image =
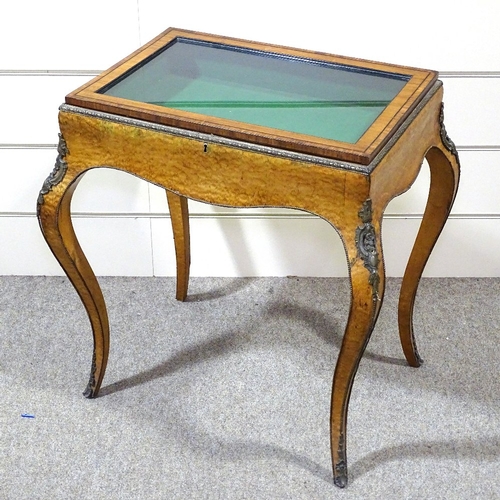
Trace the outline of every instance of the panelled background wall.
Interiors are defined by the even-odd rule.
[[[357,57],[439,70],[445,86],[445,123],[461,157],[462,176],[459,194],[451,217],[426,269],[426,276],[500,276],[500,7],[497,0],[422,0],[408,4],[393,0],[342,2],[288,2],[256,0],[244,4],[232,1],[88,0],[84,2],[21,0],[1,3],[0,12],[0,168],[2,183],[0,198],[0,274],[61,275],[61,271],[41,237],[36,218],[36,200],[41,185],[53,167],[56,154],[58,108],[66,94],[171,26]],[[300,212],[281,210],[232,210],[191,203],[192,276],[241,276],[272,275],[345,276],[347,271],[342,246],[336,232],[322,220]],[[174,274],[174,250],[164,191],[118,171],[98,169],[87,174],[77,190],[74,201],[75,227],[81,243],[97,275],[165,276]],[[401,276],[425,205],[429,178],[426,164],[412,189],[391,203],[386,213],[383,237],[388,276]]]

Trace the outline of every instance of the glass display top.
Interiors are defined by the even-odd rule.
[[[407,83],[411,76],[358,68],[301,58],[178,37],[160,51],[130,70],[121,77],[99,90],[102,94],[194,113],[349,143],[356,143]]]
[[[437,79],[437,73],[433,71],[370,61],[178,29],[169,28],[154,39],[94,79],[66,96],[66,104],[176,128],[175,134],[191,133],[210,134],[199,140],[208,141],[212,136],[301,153],[368,165],[433,87]]]

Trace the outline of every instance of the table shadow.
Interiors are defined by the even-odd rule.
[[[236,278],[228,283],[226,283],[222,286],[205,291],[207,292],[190,293],[188,292],[185,302],[197,302],[214,300],[226,297],[245,289],[251,283],[259,279],[260,278],[254,278],[251,277],[247,278]]]
[[[417,442],[388,447],[370,453],[363,458],[353,463],[348,470],[351,482],[359,479],[378,468],[382,467],[389,462],[404,460],[435,459],[475,459],[481,462],[500,460],[500,436],[494,437],[485,437],[474,440],[470,439],[452,440],[448,441],[444,440]]]
[[[293,321],[306,323],[308,328],[316,333],[316,335],[326,343],[329,344],[337,350],[340,350],[342,343],[344,331],[340,329],[337,321],[333,321],[330,315],[311,307],[303,306],[299,306],[290,302],[280,302],[269,308],[269,314],[279,316],[286,316]],[[404,358],[398,358],[382,355],[371,351],[369,342],[368,346],[363,355],[363,358],[382,363],[403,366],[409,366]]]
[[[232,351],[238,347],[238,341],[237,334],[232,332],[228,332],[180,351],[164,362],[148,370],[143,371],[137,374],[101,388],[98,397],[105,396],[124,390],[132,388],[170,375],[183,369],[187,369],[191,366],[217,358]]]
[[[252,343],[254,337],[250,335],[242,335],[231,331],[184,349],[175,354],[164,362],[150,369],[101,388],[99,396],[105,396],[141,385],[166,376],[183,369],[187,369],[191,366],[223,356]],[[338,351],[341,346],[343,336],[336,321],[324,313],[314,308],[287,303],[279,302],[266,309],[265,316],[286,316],[291,322],[301,322],[306,324],[309,330],[314,332],[318,337]],[[366,350],[363,357],[377,362],[395,365],[406,365],[406,360],[380,355]]]

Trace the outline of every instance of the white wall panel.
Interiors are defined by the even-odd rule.
[[[82,248],[96,275],[151,276],[153,272],[152,263],[150,220],[143,218],[121,217],[101,217],[97,218],[79,217],[73,220],[74,228]]]
[[[58,125],[57,118],[59,106],[64,102],[65,95],[91,79],[89,76],[32,75],[0,74],[0,107],[2,111],[0,115],[0,144],[56,144],[58,139]]]
[[[37,219],[34,217],[5,216],[0,218],[0,275],[61,275],[62,271],[43,238]]]
[[[72,202],[72,212],[83,214],[95,213],[107,214],[112,213],[145,214],[149,213],[149,191],[147,182],[129,174],[118,170],[107,168],[97,168],[86,173],[76,189]]]
[[[0,149],[0,172],[5,188],[0,199],[0,212],[7,213],[26,213],[34,215],[36,211],[36,201],[43,183],[46,178],[53,169],[57,153],[55,148],[45,149]]]
[[[57,111],[66,94],[89,80],[95,70],[104,70],[170,26],[407,65],[439,69],[445,86],[445,120],[447,131],[459,149],[463,169],[460,188],[452,215],[426,269],[426,276],[500,276],[500,267],[497,253],[500,217],[497,189],[500,179],[500,38],[497,0],[478,0],[474,3],[424,0],[415,5],[403,5],[395,0],[326,3],[315,0],[302,6],[257,0],[244,10],[228,0],[173,2],[154,0],[90,0],[83,5],[59,0],[19,0],[0,7],[0,44],[9,50],[0,51],[0,169],[5,189],[0,201],[0,274],[62,274],[41,236],[35,216],[36,201],[41,185],[54,166],[56,149],[33,146],[57,144]],[[338,235],[322,220],[287,209],[228,209],[190,201],[194,276],[297,275],[341,276],[346,274],[345,256]],[[174,275],[175,269],[173,242],[164,190],[114,170],[97,169],[86,174],[74,196],[75,226],[91,263],[98,275]],[[388,276],[401,276],[427,200],[429,171],[425,164],[412,189],[389,204],[384,223],[384,243]]]
[[[453,214],[468,215],[487,215],[500,216],[500,198],[498,195],[500,183],[500,150],[498,151],[460,151],[459,155],[461,163],[461,175],[459,189],[452,212]]]
[[[347,276],[347,268],[345,256],[341,242],[335,231],[324,221],[312,218],[302,219],[201,219],[192,220],[192,259],[191,276],[254,276],[265,275],[280,276],[293,275],[316,276]],[[447,277],[500,276],[500,258],[496,249],[500,246],[500,219],[450,218],[426,266],[424,275]],[[420,219],[386,218],[383,225],[383,241],[387,276],[402,276],[420,224]],[[156,276],[175,275],[175,264],[172,235],[169,219],[154,219],[152,223],[155,272]]]
[[[451,213],[460,216],[500,216],[500,202],[498,198],[498,186],[500,186],[500,151],[482,151],[458,151],[461,164],[461,175],[458,193]],[[391,216],[422,215],[425,208],[429,188],[430,178],[428,164],[424,162],[420,174],[410,190],[395,199],[388,205],[385,214]]]
[[[496,78],[443,78],[444,87],[445,121],[447,131],[457,146],[500,146],[500,76]],[[500,56],[496,63],[500,66]]]
[[[498,250],[500,243],[500,219],[496,218],[450,218],[447,223],[432,253],[424,272],[424,277],[500,277],[500,258]],[[420,223],[419,219],[389,219],[384,221],[383,236],[386,271],[388,276],[402,276]]]
[[[192,257],[191,272],[192,276],[282,276],[291,275],[330,276],[345,275],[347,267],[343,247],[335,230],[326,222],[318,218],[277,219],[273,218],[219,218],[193,218],[191,222],[191,247]],[[169,219],[156,219],[152,221],[155,275],[175,275],[175,266],[172,239],[172,233]]]
[[[398,0],[364,0],[353,2],[328,2],[313,0],[304,5],[256,0],[245,8],[237,8],[234,2],[227,0],[212,0],[209,6],[203,0],[194,0],[189,2],[163,3],[156,0],[139,0],[139,7],[142,43],[171,26],[254,40],[400,64],[449,71],[497,71],[500,58],[500,37],[498,27],[498,0],[479,0],[468,2],[421,0],[417,3],[403,4]]]
[[[299,220],[195,219],[192,224],[192,276],[244,276],[267,275],[346,276],[347,270],[345,258],[340,240],[333,229],[324,226],[325,222],[312,219]],[[150,221],[146,219],[116,218],[90,219],[77,218],[75,222],[76,231],[86,254],[97,275],[152,276],[175,276],[175,256],[169,219],[155,219],[151,221],[155,254],[151,255]],[[428,277],[476,277],[500,276],[500,258],[497,250],[500,245],[500,219],[450,218],[434,250],[424,273]],[[47,247],[34,217],[1,217],[0,222],[0,274],[41,275],[61,275],[62,271]],[[383,230],[383,241],[387,276],[402,276],[420,223],[419,219],[385,219]]]
[[[0,69],[36,70],[45,69],[60,70],[105,69],[127,55],[139,46],[139,34],[137,0],[87,0],[83,2],[70,2],[63,0],[40,1],[36,0],[3,1],[0,10]]]
[[[74,218],[73,223],[81,245],[96,275],[151,276],[153,271],[151,253],[150,223],[148,219],[126,218]],[[63,275],[62,270],[47,246],[40,229],[36,217],[20,217],[0,217],[0,275]]]
[[[74,214],[85,213],[136,213],[143,214],[149,212],[149,196],[147,183],[131,175],[112,169],[96,169],[90,171],[84,176],[76,190],[73,198],[72,209]],[[8,187],[0,198],[0,212],[7,213],[36,214],[36,203],[38,195],[44,181],[53,169],[57,153],[56,148],[38,149],[0,149],[0,170],[4,184]]]

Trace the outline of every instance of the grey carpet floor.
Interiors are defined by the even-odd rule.
[[[111,323],[111,354],[100,397],[88,401],[81,394],[88,380],[92,344],[90,326],[81,303],[67,279],[60,277],[0,277],[0,499],[39,499],[379,499],[500,499],[500,372],[497,347],[500,336],[500,279],[423,279],[419,289],[414,321],[419,349],[426,362],[417,370],[405,364],[397,332],[397,302],[400,280],[389,279],[382,313],[357,374],[351,399],[348,424],[349,486],[343,491],[332,484],[328,432],[331,380],[349,308],[349,285],[346,279],[316,278],[192,279],[188,303],[174,301],[175,282],[169,278],[100,278]]]

